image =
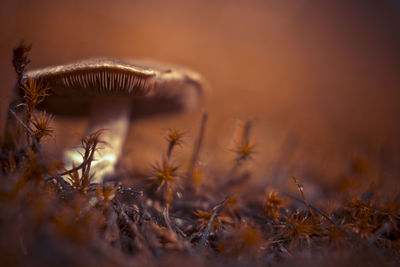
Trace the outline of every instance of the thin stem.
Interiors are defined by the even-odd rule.
[[[203,142],[206,124],[207,123],[208,115],[207,113],[204,113],[201,120],[200,127],[199,136],[195,144],[195,145],[190,163],[188,171],[188,175],[190,179],[193,175],[193,172],[197,163],[199,156],[201,147]]]
[[[102,182],[106,177],[114,174],[116,164],[121,154],[123,145],[125,141],[127,133],[129,129],[131,103],[130,99],[123,98],[103,97],[97,97],[93,103],[85,136],[98,131],[102,131],[98,142],[104,144],[93,152],[93,160],[91,163],[91,170],[95,173],[94,182]],[[68,169],[74,165],[78,165],[82,167],[86,166],[85,164],[81,165],[82,157],[86,152],[81,146],[80,148],[67,150],[64,155]]]

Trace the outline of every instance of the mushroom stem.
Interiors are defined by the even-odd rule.
[[[92,104],[88,125],[85,136],[100,130],[102,131],[100,136],[99,141],[104,142],[99,144],[98,148],[94,154],[94,160],[91,164],[91,173],[95,172],[94,178],[94,182],[101,182],[108,176],[112,175],[115,170],[115,165],[120,157],[129,127],[131,104],[131,99],[125,98],[108,97],[103,96],[101,97],[97,97]],[[66,167],[79,166],[82,162],[83,147],[76,148],[70,149],[64,152],[64,156]]]

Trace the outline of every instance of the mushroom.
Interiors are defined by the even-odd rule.
[[[92,168],[96,173],[96,181],[100,182],[114,173],[116,164],[121,154],[130,123],[132,110],[139,111],[145,115],[186,110],[195,107],[203,94],[205,82],[199,74],[186,68],[146,61],[135,61],[98,58],[80,61],[75,63],[45,68],[27,72],[25,78],[35,79],[45,83],[50,90],[50,95],[38,107],[54,114],[73,116],[88,116],[88,125],[86,135],[102,129],[100,140],[107,144],[95,153],[95,160],[92,164]],[[83,159],[78,148],[64,151],[64,158],[67,166],[79,165]]]

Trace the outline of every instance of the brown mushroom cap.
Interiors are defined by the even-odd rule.
[[[142,60],[121,60],[101,58],[95,58],[62,65],[44,68],[27,72],[25,78],[40,80],[50,89],[50,96],[37,107],[52,113],[62,115],[87,115],[91,107],[91,102],[96,96],[129,97],[133,102],[132,106],[133,112],[143,115],[178,111],[193,107],[202,98],[205,82],[199,74],[183,67]]]

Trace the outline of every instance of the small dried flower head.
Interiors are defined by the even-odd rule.
[[[381,212],[382,215],[389,218],[389,220],[393,221],[395,217],[396,218],[400,218],[400,199],[398,198],[391,200],[387,200],[385,205],[380,208]]]
[[[98,188],[96,191],[97,198],[105,203],[106,203],[114,199],[115,196],[118,189],[118,186],[113,187],[104,185],[99,187]]]
[[[315,235],[319,235],[322,231],[321,224],[316,221],[314,216],[306,214],[305,212],[297,212],[293,214],[286,218],[286,226],[282,226],[287,230],[281,234],[285,239],[291,240],[289,247],[293,248],[295,246],[301,241],[306,241],[309,246],[311,245],[311,237]]]
[[[235,150],[234,151],[237,155],[236,161],[243,161],[248,159],[252,159],[252,155],[257,152],[254,151],[255,145],[251,144],[247,141],[244,142],[238,146],[239,147]]]
[[[115,198],[117,190],[118,190],[119,186],[112,186],[104,184],[102,185],[104,186],[99,186],[96,191],[96,204],[97,208],[102,206],[103,210],[103,214],[108,217],[109,210],[110,204],[111,206],[111,201]]]
[[[180,145],[182,143],[182,139],[183,133],[178,130],[174,129],[169,129],[168,135],[167,138],[166,138],[169,144],[178,145]]]
[[[330,224],[327,227],[327,233],[330,241],[332,245],[339,247],[344,245],[347,240],[348,242],[346,231],[345,229],[348,228],[347,225],[343,225],[345,226],[341,228],[336,225]]]
[[[375,208],[377,208],[373,205],[372,205],[370,200],[366,201],[363,201],[357,198],[349,201],[345,204],[344,209],[347,215],[348,215],[354,220],[358,218],[368,218],[374,214],[375,212]]]
[[[166,161],[162,161],[164,162],[160,165],[157,165],[153,167],[153,173],[154,175],[149,179],[151,179],[153,184],[157,184],[158,188],[156,189],[158,190],[165,185],[170,185],[170,184],[175,182],[177,178],[177,170],[179,167],[173,165]]]
[[[198,218],[197,220],[201,229],[206,228],[208,224],[209,223],[213,213],[213,210],[204,211],[202,210],[198,210],[194,213]],[[225,225],[234,223],[233,222],[233,221],[230,217],[222,215],[221,215],[217,213],[213,222],[211,230],[213,231],[217,229],[223,229]]]
[[[44,137],[48,136],[54,138],[54,130],[50,125],[51,121],[53,120],[53,116],[48,114],[47,115],[45,111],[41,111],[38,116],[36,115],[33,116],[32,123],[35,129],[33,131],[34,136],[39,142],[41,138]]]
[[[173,129],[169,129],[169,132],[167,137],[166,138],[169,144],[168,147],[167,156],[169,159],[171,155],[173,150],[176,145],[181,145],[182,141],[182,138],[183,134],[178,130]]]
[[[367,239],[374,235],[375,228],[377,227],[377,221],[379,212],[377,208],[372,204],[370,200],[364,201],[358,199],[354,199],[345,204],[344,208],[345,214],[351,222],[349,226],[350,230],[361,237]]]
[[[81,139],[81,144],[83,148],[91,147],[96,146],[100,143],[106,143],[100,140],[101,133],[102,135],[103,130],[99,130],[86,136]]]
[[[374,231],[375,231],[377,227],[376,222],[369,218],[358,218],[350,227],[350,228],[353,232],[354,233],[358,235],[362,238],[365,239],[369,239],[374,235]]]
[[[266,197],[265,210],[267,213],[267,215],[276,219],[279,217],[279,209],[284,207],[284,201],[282,198],[278,197],[277,193],[271,190],[270,190],[266,192]]]
[[[254,226],[242,223],[235,225],[228,235],[224,237],[218,245],[218,250],[223,253],[231,253],[237,255],[245,254],[248,253],[252,254],[257,252],[261,245],[262,241],[262,236],[258,230]]]
[[[28,111],[32,112],[35,107],[42,102],[43,102],[46,97],[49,96],[49,88],[43,85],[40,81],[31,78],[27,78],[22,84],[21,89],[23,93],[22,97],[24,101],[25,105],[27,105],[30,110]]]
[[[163,191],[164,198],[167,203],[170,203],[172,199],[173,195],[173,188],[175,187],[178,176],[177,171],[179,167],[175,166],[168,162],[169,161],[163,160],[162,164],[158,164],[154,166],[153,167],[153,175],[150,179],[152,184],[157,186],[156,192]]]

